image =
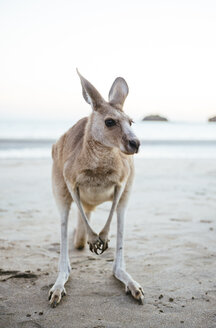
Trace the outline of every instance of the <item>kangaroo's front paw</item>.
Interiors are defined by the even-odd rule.
[[[126,294],[130,294],[140,303],[138,304],[143,304],[144,300],[144,292],[142,287],[135,281],[131,281],[131,283],[130,281],[126,287]]]
[[[104,247],[104,243],[101,239],[97,234],[95,234],[88,237],[88,242],[90,251],[96,253],[98,255],[102,254],[104,250],[103,251]]]
[[[100,233],[99,236],[100,239],[103,244],[101,251],[101,255],[107,248],[108,250],[108,244],[110,240],[108,238],[107,234]]]
[[[50,304],[52,308],[55,308],[59,302],[60,302],[62,297],[65,295],[66,295],[66,291],[64,287],[59,285],[55,286],[55,285],[50,289],[49,294],[49,298]]]

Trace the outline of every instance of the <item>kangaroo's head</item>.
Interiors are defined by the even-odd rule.
[[[129,91],[126,81],[120,77],[116,78],[109,92],[108,101],[107,103],[93,85],[82,76],[77,70],[79,76],[81,81],[83,96],[87,103],[90,104],[93,110],[90,120],[90,129],[92,137],[97,141],[106,146],[111,148],[116,147],[126,154],[132,154],[137,153],[140,145],[139,141],[131,129],[132,121],[123,111],[123,105]]]

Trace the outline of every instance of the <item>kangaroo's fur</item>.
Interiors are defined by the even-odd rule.
[[[91,251],[102,254],[108,247],[108,236],[110,225],[114,211],[117,210],[117,236],[116,255],[113,270],[114,276],[125,284],[126,291],[131,292],[132,296],[142,303],[144,293],[140,285],[125,271],[123,253],[123,228],[125,212],[134,175],[133,154],[138,151],[139,143],[130,126],[132,121],[122,110],[125,99],[128,93],[128,86],[123,78],[117,78],[110,89],[109,102],[105,101],[96,89],[78,72],[81,81],[84,99],[91,105],[93,110],[91,115],[80,120],[61,137],[52,148],[53,167],[52,176],[53,193],[61,216],[61,242],[59,272],[56,282],[49,292],[50,304],[54,307],[60,302],[61,298],[66,292],[64,286],[69,277],[70,265],[68,254],[67,227],[69,210],[72,202],[76,203],[79,210],[78,221],[74,243],[76,248],[80,249],[84,247],[87,240]],[[97,205],[107,201],[112,201],[112,207],[107,222],[99,234],[93,231],[89,223],[90,215]],[[116,123],[111,126],[105,125],[112,122]]]

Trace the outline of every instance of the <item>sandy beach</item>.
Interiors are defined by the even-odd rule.
[[[161,327],[168,328],[189,327],[200,328],[216,328],[216,160],[200,159],[136,159],[136,177],[127,215],[125,237],[125,259],[128,272],[143,286],[145,293],[145,301],[143,306],[139,305],[129,296],[124,294],[124,287],[112,276],[112,272],[116,235],[116,217],[112,222],[109,249],[101,256],[93,255],[87,247],[82,251],[74,250],[72,241],[76,218],[76,207],[72,206],[69,229],[70,241],[70,258],[72,269],[70,279],[66,285],[67,295],[56,309],[52,309],[48,302],[48,292],[57,277],[59,251],[60,221],[51,190],[51,160],[20,160],[1,160],[0,167],[0,250],[0,328],[67,328],[72,327],[93,328],[128,328],[137,327],[156,328]],[[99,207],[92,216],[92,224],[96,231],[100,230],[106,220],[111,203],[107,203]]]

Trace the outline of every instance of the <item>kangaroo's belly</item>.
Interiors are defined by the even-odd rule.
[[[108,187],[100,186],[95,187],[89,186],[82,186],[79,188],[80,194],[80,198],[82,202],[82,203],[87,204],[92,206],[96,206],[102,203],[107,201],[111,201],[113,199],[114,191],[114,185]]]

